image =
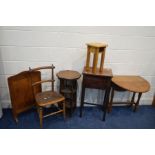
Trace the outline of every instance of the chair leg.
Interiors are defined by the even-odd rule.
[[[43,108],[42,107],[38,107],[39,116],[40,122],[40,128],[44,127],[43,126]]]
[[[63,103],[63,110],[64,120],[66,120],[66,111],[65,100]]]

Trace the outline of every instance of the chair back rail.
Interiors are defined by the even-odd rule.
[[[51,70],[51,79],[47,80],[44,80],[38,81],[34,83],[32,83],[32,75],[31,78],[31,83],[33,87],[33,91],[34,89],[34,88],[36,85],[48,82],[51,82],[51,88],[53,92],[54,90],[54,81],[55,83],[54,76],[54,71],[55,67],[53,64],[50,66],[45,66],[34,68],[30,68],[29,66],[30,76],[32,72],[35,71],[39,71],[47,69]]]

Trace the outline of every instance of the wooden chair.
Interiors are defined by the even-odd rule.
[[[54,68],[55,68],[52,64],[51,66],[47,66],[35,68],[31,69],[30,67],[29,70],[31,75],[32,71],[39,71],[44,70],[46,69],[51,70],[51,79],[47,80],[43,80],[32,83],[33,91],[33,92],[35,99],[39,116],[40,120],[40,126],[42,129],[43,123],[43,118],[56,114],[61,113],[63,113],[64,117],[65,120],[65,100],[64,96],[63,96],[60,94],[54,91],[54,81],[55,83],[54,76]],[[45,82],[50,82],[51,84],[51,90],[49,91],[42,91],[39,93],[35,93],[35,87],[44,83],[47,83]],[[50,113],[51,114],[43,115],[43,108],[47,107],[46,106],[52,105],[56,105],[58,104],[60,105],[56,106],[58,109],[58,111]],[[59,108],[62,107],[61,109]]]

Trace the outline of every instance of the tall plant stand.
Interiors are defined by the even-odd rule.
[[[73,113],[76,108],[77,92],[77,81],[80,77],[82,75],[76,71],[69,70],[65,70],[63,71],[59,71],[61,72],[57,73],[57,76],[60,81],[59,93],[60,92],[64,97],[65,95],[66,105],[66,113],[68,116],[72,116]]]

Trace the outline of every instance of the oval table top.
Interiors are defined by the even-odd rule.
[[[144,93],[149,91],[150,89],[150,85],[148,81],[143,78],[139,76],[132,76],[128,75],[130,76],[115,76],[112,78],[112,82],[118,86],[126,90],[137,93]]]
[[[79,72],[71,70],[64,70],[62,71],[61,71],[56,74],[58,78],[62,79],[71,80],[75,80],[80,78],[81,74]]]

